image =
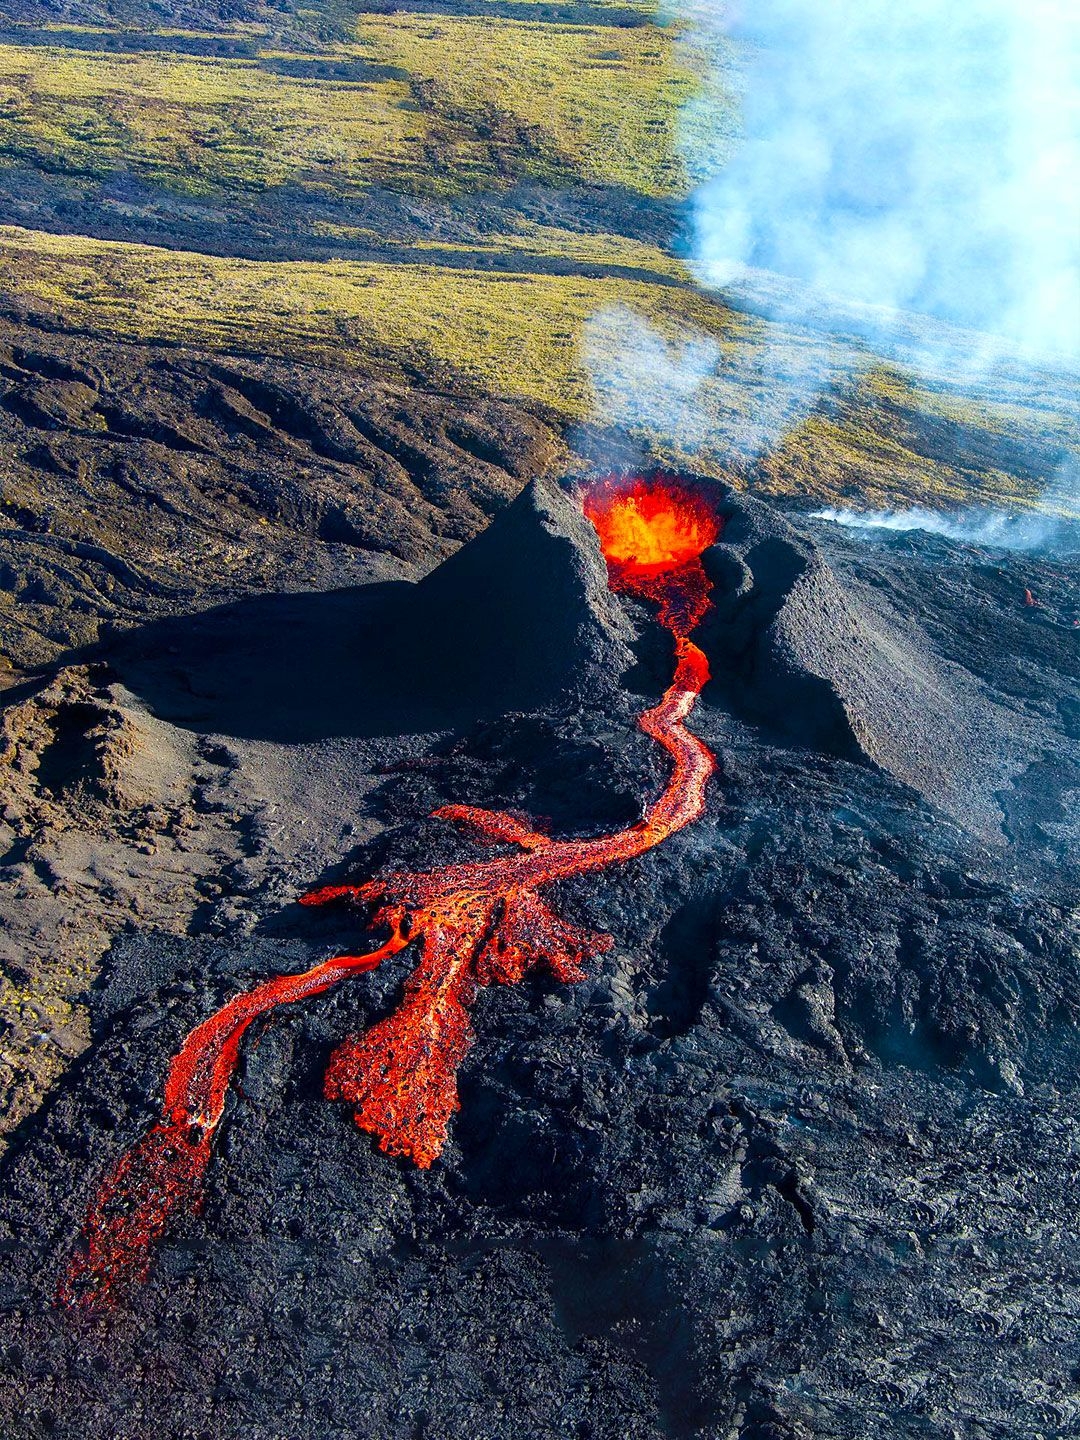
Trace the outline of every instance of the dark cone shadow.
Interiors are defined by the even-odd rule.
[[[306,743],[346,734],[362,738],[456,728],[494,712],[482,694],[468,695],[434,664],[425,677],[414,674],[409,655],[401,653],[401,614],[415,586],[392,582],[342,591],[247,598],[194,615],[153,624],[122,638],[106,655],[112,670],[161,720],[196,731],[281,743]]]
[[[169,723],[201,731],[283,743],[315,741],[335,736],[373,737],[456,729],[505,714],[551,707],[571,697],[578,705],[605,699],[631,661],[594,536],[576,504],[555,484],[533,485],[491,525],[419,583],[389,582],[331,592],[251,597],[194,615],[152,624],[117,641],[103,655],[123,683]]]

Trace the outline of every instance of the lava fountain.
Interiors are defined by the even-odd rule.
[[[155,1246],[177,1211],[198,1211],[214,1138],[247,1027],[275,1007],[317,995],[408,947],[417,949],[418,959],[396,1011],[333,1051],[325,1079],[325,1096],[351,1104],[358,1127],[377,1136],[382,1149],[427,1169],[442,1150],[451,1116],[458,1109],[457,1070],[474,1040],[468,1012],[479,987],[519,982],[534,967],[545,966],[561,982],[581,980],[586,959],[611,947],[612,938],[568,923],[555,915],[539,892],[556,880],[595,871],[646,852],[703,815],[714,757],[684,724],[710,674],[705,654],[688,637],[709,606],[709,583],[700,556],[719,536],[722,522],[710,504],[684,481],[661,475],[630,480],[612,476],[590,485],[583,506],[598,535],[612,588],[656,603],[659,619],[675,639],[675,676],[658,704],[641,715],[639,724],[670,756],[674,766],[666,787],[637,823],[612,834],[576,840],[555,840],[509,814],[456,803],[433,812],[515,852],[427,871],[394,873],[362,883],[327,886],[301,898],[306,906],[351,901],[371,908],[369,926],[390,931],[385,944],[365,954],[334,957],[302,974],[276,977],[234,998],[190,1032],[165,1078],[162,1118],[117,1164],[102,1184],[85,1222],[82,1247],[73,1255],[58,1294],[62,1304],[107,1309],[147,1275]]]

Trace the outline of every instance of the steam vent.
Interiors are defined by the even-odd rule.
[[[1080,295],[1075,222],[1077,24],[1063,1],[751,0],[700,5],[633,0],[0,0],[0,1440],[1076,1440],[1080,1433]]]

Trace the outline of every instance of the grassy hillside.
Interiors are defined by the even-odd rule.
[[[344,197],[379,185],[414,195],[453,195],[505,185],[518,178],[623,186],[649,196],[680,194],[685,179],[673,136],[679,111],[696,84],[692,51],[678,45],[676,33],[648,24],[630,28],[498,18],[397,13],[359,16],[355,41],[304,54],[236,36],[243,56],[183,54],[199,36],[151,35],[161,48],[120,51],[40,43],[0,44],[0,155],[6,163],[99,180],[124,173],[185,196],[262,189],[293,183],[315,192]]]
[[[162,53],[115,55],[45,46],[24,47],[0,45],[0,153],[9,162],[100,180],[123,171],[180,194],[210,194],[215,189],[266,189],[297,176],[345,192],[357,186],[392,182],[419,189],[425,172],[423,147],[429,130],[424,116],[409,104],[409,88],[401,79],[333,84],[278,75],[257,61],[191,57]]]
[[[645,4],[552,5],[532,0],[430,0],[412,10],[256,13],[199,29],[123,29],[72,23],[9,27],[0,46],[0,242],[8,296],[100,338],[173,342],[363,370],[385,355],[435,378],[553,407],[573,438],[584,421],[617,427],[653,453],[736,474],[770,493],[881,502],[1033,498],[1077,445],[1075,406],[1058,382],[1012,377],[989,394],[951,374],[902,373],[855,339],[842,343],[805,324],[768,323],[696,291],[683,264],[682,201],[692,184],[679,143],[685,103],[695,97],[721,149],[734,123],[696,45]],[[687,342],[705,345],[711,361],[688,391],[670,370]],[[656,327],[656,340],[640,342],[637,321]]]
[[[423,247],[397,262],[259,262],[6,228],[0,231],[0,249],[9,291],[61,318],[67,328],[136,341],[167,341],[250,355],[264,354],[363,371],[376,356],[442,385],[460,380],[491,393],[546,405],[572,424],[598,418],[635,434],[660,457],[739,475],[766,492],[837,501],[859,497],[872,504],[1036,499],[1062,454],[1075,448],[1075,406],[1048,393],[1037,377],[1013,387],[1011,404],[977,398],[946,375],[919,379],[868,357],[864,349],[732,310],[678,280],[676,262],[650,247],[613,236],[578,237],[545,229],[514,239],[507,252],[519,268],[492,273],[457,265],[423,263]],[[634,348],[636,322],[645,321],[677,357],[688,337],[715,346],[709,369],[690,398],[670,395],[664,366],[643,365]],[[529,270],[554,252],[618,256],[618,272],[562,275]]]

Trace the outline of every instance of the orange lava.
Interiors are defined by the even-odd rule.
[[[665,481],[662,477],[641,478],[628,482],[614,475],[593,484],[585,497],[584,510],[597,532],[608,565],[620,569],[671,571],[699,560],[702,552],[717,540],[720,530],[720,518],[702,497]]]
[[[585,497],[584,510],[597,532],[607,564],[611,589],[632,592],[657,603],[660,622],[675,635],[677,658],[683,655],[688,636],[708,609],[710,584],[701,563],[701,554],[719,538],[723,522],[703,496],[661,475],[628,481],[615,475],[593,483]]]
[[[333,885],[306,895],[301,903],[315,906],[341,900],[372,906],[370,927],[387,927],[391,938],[370,954],[334,958],[300,975],[278,977],[236,997],[192,1031],[167,1073],[162,1119],[119,1163],[103,1183],[83,1229],[84,1246],[73,1256],[59,1293],[62,1303],[95,1309],[110,1306],[148,1272],[153,1250],[176,1210],[198,1210],[214,1132],[221,1118],[243,1035],[254,1020],[278,1005],[307,999],[407,947],[418,947],[420,956],[396,1011],[334,1050],[325,1078],[325,1095],[352,1105],[357,1126],[378,1137],[381,1148],[427,1169],[442,1150],[452,1114],[458,1109],[457,1070],[474,1039],[468,1011],[480,986],[515,983],[541,965],[563,983],[582,979],[586,959],[611,947],[612,937],[580,928],[556,916],[538,892],[556,880],[591,872],[642,854],[703,815],[714,756],[684,725],[710,673],[705,654],[688,637],[710,602],[700,553],[718,538],[722,522],[703,499],[681,482],[663,476],[626,482],[612,477],[591,486],[583,505],[600,538],[613,587],[652,599],[675,641],[675,675],[659,703],[639,717],[640,727],[667,751],[673,763],[669,782],[636,824],[611,834],[580,840],[555,840],[510,815],[455,803],[435,811],[436,817],[466,825],[493,843],[517,849],[483,860],[458,863],[427,872],[399,872],[358,885]]]

